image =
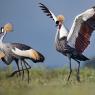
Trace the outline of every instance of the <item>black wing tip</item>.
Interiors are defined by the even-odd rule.
[[[40,3],[38,3],[40,8],[47,8],[44,4]]]
[[[37,3],[39,4],[39,7],[43,7],[44,6],[45,8],[45,5],[41,3]]]
[[[37,3],[40,4],[39,6],[44,13],[46,13],[46,15],[54,20],[50,11],[48,8],[48,7],[41,3]]]
[[[39,6],[41,9],[41,11],[42,9],[44,13],[50,14],[49,10],[44,4],[40,3],[37,4],[41,4]]]
[[[43,4],[39,2],[38,4],[43,5]]]
[[[38,63],[43,62],[45,61],[45,57],[41,54],[40,53],[40,58],[36,60],[32,59],[31,59],[34,63]]]
[[[38,52],[40,57],[40,58],[39,62],[44,62],[45,58],[44,55]]]
[[[44,6],[46,6],[44,4],[39,2],[38,4]]]

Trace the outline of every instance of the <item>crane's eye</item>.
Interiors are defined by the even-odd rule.
[[[2,27],[1,26],[0,32],[4,32],[4,28]]]
[[[56,26],[58,26],[59,22],[60,21],[56,21]]]

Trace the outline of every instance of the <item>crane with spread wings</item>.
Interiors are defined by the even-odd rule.
[[[87,57],[82,54],[86,48],[87,48],[90,43],[90,38],[92,34],[95,29],[95,7],[93,7],[89,9],[88,9],[80,14],[76,16],[74,20],[70,30],[68,32],[68,30],[63,23],[64,21],[64,16],[62,15],[55,16],[53,12],[48,9],[49,8],[44,5],[45,4],[39,3],[39,6],[44,13],[55,21],[57,28],[56,37],[55,35],[55,40],[56,50],[64,55],[68,57],[70,65],[70,70],[68,78],[69,81],[72,72],[71,61],[71,59],[75,60],[78,64],[77,74],[76,79],[77,77],[77,81],[80,81],[80,74],[79,76],[80,70],[80,61],[84,61],[89,60]]]

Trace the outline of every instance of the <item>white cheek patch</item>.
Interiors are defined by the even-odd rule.
[[[59,33],[59,39],[60,39],[65,36],[67,37],[68,33],[68,32],[65,27],[65,26],[62,25],[60,31],[58,31]]]

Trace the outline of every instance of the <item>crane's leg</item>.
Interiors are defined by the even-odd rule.
[[[72,71],[71,62],[71,58],[70,54],[67,54],[67,55],[69,59],[70,70],[69,75],[67,80],[69,81]]]
[[[25,59],[23,61],[27,64],[24,64],[28,66],[27,70],[28,68],[28,72],[30,68],[31,70],[31,67]]]
[[[19,61],[20,60],[16,59],[15,60],[18,70],[14,71],[9,77],[13,77],[15,74],[19,73],[19,76],[21,76],[21,74],[19,66]]]
[[[26,69],[22,68],[24,69],[20,69],[13,72],[9,77],[11,77],[18,73],[19,72],[21,72],[27,69],[25,68]],[[28,66],[27,70],[28,69],[31,69],[31,66],[27,63],[29,62],[26,62],[23,58],[22,62],[23,61],[25,65],[25,62]],[[19,62],[18,65],[20,64]]]
[[[15,74],[19,73],[19,75],[21,75],[21,71],[24,71],[24,69],[20,70],[19,65],[20,63],[21,65],[21,60],[17,60],[19,59],[15,60],[16,64],[17,64],[18,70],[14,71],[9,77],[13,77]]]
[[[24,78],[24,70],[22,60],[21,61],[21,65],[23,74],[22,75],[22,81]]]
[[[28,84],[29,82],[29,71],[26,64],[25,65],[25,61],[23,61],[24,64],[26,68],[28,75]]]
[[[78,63],[77,75],[77,81],[80,82],[80,62],[78,60],[74,60]]]
[[[26,60],[22,60],[27,64],[28,68],[26,69],[31,69],[31,67]]]
[[[19,59],[15,60],[19,73],[19,76],[21,76],[21,74],[19,66],[18,60]]]

